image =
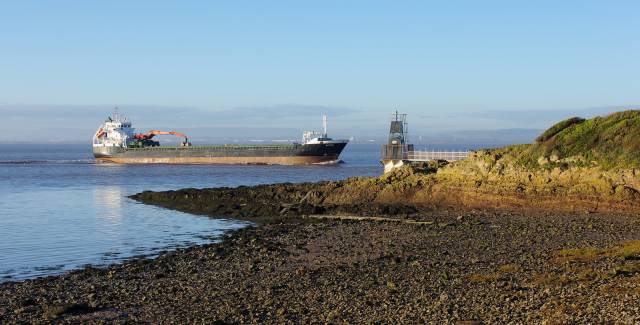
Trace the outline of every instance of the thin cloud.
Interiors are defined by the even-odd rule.
[[[528,123],[547,123],[557,121],[571,117],[576,116],[587,118],[608,114],[613,112],[632,109],[636,109],[640,107],[639,105],[627,105],[623,106],[608,106],[577,109],[538,110],[518,110],[514,111],[502,110],[489,110],[485,111],[471,112],[465,115],[472,117],[520,123],[524,125]]]
[[[234,137],[268,135],[290,136],[297,135],[301,130],[320,126],[320,115],[324,113],[332,118],[358,112],[356,109],[318,105],[284,104],[268,106],[241,107],[219,110],[208,110],[191,107],[144,105],[118,105],[120,113],[134,122],[136,127],[141,130],[152,128],[167,128],[184,130],[188,129],[203,136],[230,136]],[[95,128],[112,112],[114,105],[1,105],[0,111],[5,117],[0,123],[5,132],[0,138],[0,142],[15,141],[36,141],[41,138],[37,135],[55,133],[59,141],[75,141],[79,138],[83,139],[92,134]],[[53,132],[63,127],[70,129],[63,132]],[[206,135],[203,129],[210,133]]]
[[[332,116],[342,116],[359,112],[359,110],[345,107],[338,107],[318,105],[286,104],[281,105],[261,106],[239,107],[215,112],[216,116],[223,119],[244,119],[242,118],[257,119],[286,118],[293,118],[315,116],[322,114],[326,114]]]

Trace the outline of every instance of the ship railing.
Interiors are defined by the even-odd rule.
[[[157,151],[185,150],[205,150],[224,151],[240,149],[251,150],[290,150],[301,146],[297,144],[291,144],[289,145],[226,145],[204,146],[168,146],[148,147],[144,147],[140,148],[132,147],[128,148],[129,150],[138,151],[150,151],[148,150]]]

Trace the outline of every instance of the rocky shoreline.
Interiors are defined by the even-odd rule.
[[[639,322],[640,272],[640,220],[632,214],[562,213],[440,209],[435,211],[392,214],[390,220],[345,220],[286,217],[267,218],[258,226],[235,231],[218,243],[168,253],[154,260],[137,260],[103,269],[85,269],[63,275],[0,285],[0,323],[27,322],[71,322],[282,323],[350,322],[413,323],[552,323],[607,322],[634,323]],[[397,219],[425,222],[393,222]]]
[[[0,323],[82,322],[203,323],[439,323],[464,324],[499,323],[571,324],[576,323],[640,323],[640,204],[639,111],[627,111],[589,120],[570,119],[554,125],[531,144],[475,152],[469,159],[450,164],[437,162],[402,168],[378,178],[353,178],[341,181],[138,193],[131,198],[141,202],[201,215],[254,221],[256,226],[228,233],[221,242],[172,252],[153,260],[140,259],[102,269],[89,268],[64,275],[0,284]]]

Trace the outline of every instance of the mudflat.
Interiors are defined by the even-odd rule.
[[[154,260],[136,260],[104,269],[85,269],[65,275],[0,285],[0,322],[77,322],[82,321],[212,323],[314,323],[318,322],[445,323],[507,323],[610,322],[637,323],[640,319],[640,261],[640,220],[634,214],[518,212],[438,210],[402,216],[397,220],[288,218],[237,231],[227,236],[219,243],[168,253]]]

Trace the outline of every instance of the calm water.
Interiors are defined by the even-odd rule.
[[[136,256],[153,256],[163,251],[212,241],[228,230],[246,226],[246,223],[232,220],[216,220],[140,204],[126,197],[144,190],[164,190],[188,187],[212,187],[343,179],[353,176],[366,176],[379,175],[382,171],[378,162],[379,146],[349,144],[343,155],[344,164],[312,166],[218,166],[196,165],[118,165],[94,163],[88,145],[0,145],[0,282],[60,273],[87,265],[102,266]]]

